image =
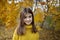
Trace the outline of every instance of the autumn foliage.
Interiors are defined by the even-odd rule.
[[[10,5],[7,1],[1,0],[0,3],[0,20],[2,20],[2,22],[1,23],[5,25],[6,28],[8,28],[12,27],[17,26],[17,20],[19,16],[17,16],[21,13],[19,13],[22,9],[22,7],[33,7],[33,2],[34,4],[33,0],[25,0],[22,2],[16,3],[16,5],[13,1]],[[45,14],[48,14],[44,12],[42,11],[40,10],[42,9],[37,8],[35,12],[32,13],[34,13],[35,21],[36,23],[40,22],[41,24],[44,20],[45,16]],[[57,8],[53,6],[49,6],[49,11],[48,9],[49,12],[48,13],[50,15],[60,15],[60,12],[56,10],[59,10]],[[56,20],[58,18],[60,18],[60,17],[54,16],[53,16],[53,20]],[[47,4],[44,2],[40,2],[40,4],[45,5],[43,4]],[[58,24],[57,23],[57,25],[58,25]]]

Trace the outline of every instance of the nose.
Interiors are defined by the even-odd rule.
[[[25,19],[28,20],[29,20],[29,18]]]

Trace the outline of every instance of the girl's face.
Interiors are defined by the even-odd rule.
[[[28,13],[24,14],[25,17],[24,18],[24,23],[28,25],[30,25],[32,22],[32,14]]]

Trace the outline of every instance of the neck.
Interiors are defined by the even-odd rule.
[[[26,28],[32,28],[32,25],[25,25]]]

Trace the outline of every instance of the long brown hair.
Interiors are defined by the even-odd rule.
[[[34,22],[34,16],[32,10],[29,8],[24,8],[24,9],[20,14],[20,25],[18,29],[17,30],[17,34],[19,35],[23,35],[25,30],[24,24],[25,26],[26,24],[25,25],[23,20],[24,18],[24,14],[27,13],[33,14],[32,15],[32,24],[31,22],[32,26],[32,29],[31,29],[33,33],[36,33],[37,32]]]

